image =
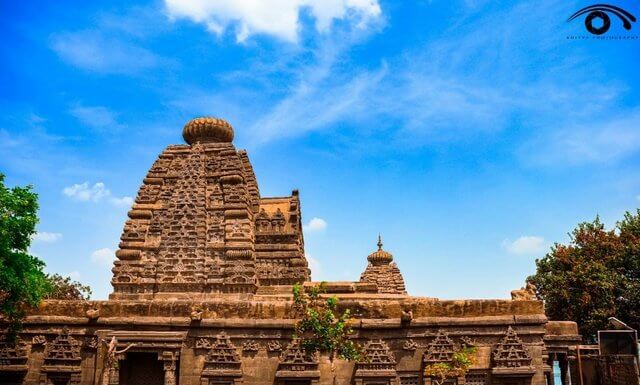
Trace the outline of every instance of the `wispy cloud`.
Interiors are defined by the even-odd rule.
[[[102,132],[106,131],[111,132],[119,130],[125,127],[125,126],[118,122],[118,114],[106,107],[102,106],[92,106],[76,105],[69,110],[69,113],[77,119],[84,125],[98,131]]]
[[[316,232],[325,230],[327,226],[327,222],[323,219],[322,218],[314,217],[308,223],[303,225],[303,229],[308,232]]]
[[[532,160],[537,164],[552,165],[560,163],[580,164],[591,163],[603,163],[615,161],[640,151],[640,109],[629,112],[622,113],[603,114],[598,118],[567,124],[560,126],[549,136],[542,136],[531,142],[523,150],[532,153]]]
[[[242,42],[252,35],[261,34],[272,36],[290,42],[297,42],[300,28],[299,14],[306,9],[315,19],[316,29],[321,32],[327,32],[335,20],[347,20],[358,28],[363,28],[370,22],[380,17],[382,12],[378,0],[340,0],[336,1],[316,0],[271,1],[267,2],[227,0],[165,0],[165,5],[169,16],[174,19],[186,18],[198,23],[204,24],[209,31],[219,35],[229,28],[233,28],[237,41]]]
[[[47,127],[49,120],[33,113],[29,110],[23,111],[7,106],[0,119],[0,153],[8,156],[0,156],[0,166],[6,172],[12,172],[17,175],[28,175],[31,181],[34,175],[40,181],[39,185],[45,180],[68,173],[82,172],[86,174],[95,171],[85,162],[79,161],[79,156],[68,146],[74,142],[73,136],[58,133]]]
[[[110,197],[110,202],[114,205],[119,206],[128,207],[132,205],[134,201],[132,197],[126,196],[122,196],[124,197]]]
[[[57,242],[59,240],[63,237],[63,234],[54,232],[37,232],[32,238],[32,240],[36,242],[51,243]]]
[[[543,237],[535,236],[522,236],[513,241],[506,239],[503,241],[501,246],[508,252],[512,254],[519,255],[534,255],[543,251],[545,247],[545,241]]]
[[[388,128],[397,133],[393,144],[417,146],[443,140],[456,141],[517,129],[523,133],[511,149],[527,163],[541,155],[536,140],[557,144],[552,150],[558,154],[562,143],[568,144],[574,161],[617,159],[640,150],[637,135],[628,132],[637,120],[636,116],[614,119],[594,143],[583,143],[596,130],[588,128],[576,131],[573,127],[591,122],[608,123],[599,118],[618,108],[620,100],[629,89],[623,82],[614,80],[603,82],[594,77],[594,66],[585,66],[584,55],[570,46],[571,55],[558,55],[558,36],[564,32],[547,17],[549,13],[562,14],[570,11],[570,5],[550,2],[524,1],[494,12],[475,15],[472,8],[461,23],[454,23],[437,38],[424,45],[407,49],[401,56],[382,58],[378,66],[343,65],[353,48],[368,35],[352,31],[336,33],[316,39],[314,45],[283,61],[255,63],[245,75],[236,71],[227,75],[233,79],[269,77],[276,73],[284,77],[278,90],[260,88],[239,90],[237,86],[208,97],[199,91],[191,104],[187,99],[179,103],[184,106],[216,107],[241,120],[249,133],[247,137],[256,144],[333,128],[355,122],[360,128],[356,135]],[[241,107],[251,98],[251,115]],[[539,58],[535,67],[530,66],[531,57]],[[519,20],[517,28],[512,20]]]
[[[91,261],[99,265],[106,266],[110,266],[115,259],[115,251],[109,248],[101,248],[91,253]]]
[[[93,186],[89,186],[89,182],[85,182],[80,184],[75,184],[71,186],[65,187],[63,190],[63,194],[71,198],[81,201],[90,201],[97,202],[110,195],[110,191],[105,187],[104,183],[100,182],[95,183]]]
[[[367,30],[342,29],[332,34],[317,37],[310,46],[286,54],[267,58],[259,57],[248,65],[247,71],[234,71],[219,75],[221,83],[232,85],[215,94],[201,89],[188,89],[180,94],[189,96],[170,102],[174,106],[184,110],[186,114],[201,113],[214,107],[218,111],[246,128],[244,132],[249,143],[254,146],[278,139],[303,135],[310,132],[328,129],[340,122],[376,118],[367,103],[372,101],[369,94],[379,92],[381,82],[389,72],[384,61],[379,67],[368,70],[342,69],[342,63],[353,47],[363,42],[375,31]],[[246,112],[247,100],[251,100],[251,115]],[[272,79],[276,75],[281,79],[275,84]]]
[[[168,62],[163,58],[158,56],[152,52],[130,41],[113,37],[109,38],[96,31],[88,30],[84,31],[62,33],[54,35],[51,40],[51,48],[66,62],[84,70],[108,74],[136,74]]]
[[[97,182],[92,186],[87,182],[76,184],[66,187],[61,192],[68,197],[78,201],[89,202],[100,202],[105,200],[114,205],[119,206],[130,206],[133,202],[133,198],[126,196],[121,197],[113,196],[110,190],[105,185],[103,182]]]

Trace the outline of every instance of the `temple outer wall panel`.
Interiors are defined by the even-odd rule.
[[[276,373],[280,361],[278,354],[270,353],[265,350],[249,356],[242,356],[242,384],[247,385],[272,385],[276,383]],[[321,357],[318,366],[320,376],[317,385],[354,384],[354,363],[336,360],[333,368],[327,357]],[[178,385],[201,385],[201,374],[204,362],[203,357],[199,356],[190,348],[183,348],[180,355]],[[423,368],[422,362],[423,348],[411,353],[400,351],[393,351],[398,359],[398,374],[420,375]],[[81,380],[80,385],[98,385],[102,368],[102,365],[94,366],[93,362],[97,359],[96,354],[89,354],[83,359]],[[23,385],[40,385],[40,376],[41,358],[36,355],[30,361],[30,368],[25,377]],[[544,374],[541,369],[531,377],[531,381],[522,384],[546,385]],[[541,347],[531,347],[530,351],[534,361],[534,366],[541,368]],[[492,381],[488,375],[486,385],[499,384],[503,383],[496,380]]]
[[[72,303],[63,301],[49,301],[27,318],[22,338],[28,343],[43,337],[49,345],[67,324],[69,335],[80,345],[80,385],[99,385],[105,358],[105,342],[115,334],[124,349],[129,342],[137,344],[131,351],[151,352],[160,356],[166,351],[177,356],[178,385],[202,385],[202,377],[207,349],[197,346],[199,339],[211,340],[221,335],[227,335],[239,356],[242,374],[241,381],[242,385],[270,385],[278,383],[277,375],[282,353],[290,341],[295,320],[289,317],[290,308],[288,301],[256,301],[221,300],[205,303],[154,301],[128,302],[121,301]],[[376,339],[384,340],[395,358],[397,374],[394,385],[404,385],[399,379],[402,375],[422,377],[424,352],[438,332],[445,332],[458,346],[464,340],[478,346],[478,364],[472,369],[472,373],[487,373],[486,385],[501,383],[491,379],[491,354],[509,326],[514,328],[530,354],[535,371],[524,384],[541,385],[546,384],[543,363],[545,352],[544,342],[546,318],[541,312],[541,305],[535,301],[520,303],[513,301],[439,301],[407,298],[401,301],[370,301],[354,305],[359,316],[376,316],[376,318],[359,318],[354,321],[354,338],[360,344]],[[355,364],[338,360],[332,366],[327,357],[319,357],[317,366],[320,376],[312,384],[331,385],[338,384],[355,384]],[[45,344],[36,344],[31,347],[28,364],[29,368],[23,384],[39,385],[45,353]],[[400,316],[407,307],[420,316],[414,318],[409,322],[402,322]],[[196,307],[209,317],[194,321],[188,316]],[[99,309],[99,318],[88,319],[86,311]],[[250,340],[257,346],[257,350],[245,348]]]

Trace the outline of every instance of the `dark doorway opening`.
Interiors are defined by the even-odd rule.
[[[53,378],[49,381],[54,385],[68,385],[70,381],[70,378]]]
[[[312,381],[308,380],[285,380],[284,383],[284,385],[310,385]]]
[[[162,361],[158,360],[158,353],[127,353],[126,359],[120,362],[120,370],[119,377],[120,385],[164,385],[164,371]]]
[[[22,385],[25,376],[25,372],[0,372],[0,384],[7,385]]]
[[[69,385],[71,382],[71,374],[69,373],[50,373],[46,376],[48,377],[49,384],[54,385]]]

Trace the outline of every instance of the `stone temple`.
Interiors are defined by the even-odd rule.
[[[292,284],[301,283],[308,288],[320,283],[310,281],[310,271],[305,257],[300,194],[295,190],[286,197],[262,197],[247,152],[234,148],[232,125],[221,119],[204,117],[189,121],[183,129],[184,145],[169,145],[159,156],[144,179],[124,226],[113,269],[113,292],[107,301],[45,301],[28,315],[17,344],[9,344],[3,336],[0,340],[0,384],[77,385],[430,385],[436,382],[424,373],[426,365],[451,361],[453,353],[462,345],[477,347],[475,363],[465,375],[448,380],[447,384],[488,385],[544,385],[553,383],[552,366],[557,361],[565,379],[572,359],[571,350],[581,341],[574,322],[549,322],[540,303],[522,290],[514,294],[515,300],[443,300],[409,295],[392,254],[384,250],[381,240],[368,257],[361,256],[364,270],[358,282],[328,282],[326,295],[337,295],[341,306],[352,309],[353,339],[361,348],[364,356],[357,362],[331,361],[326,356],[306,354],[291,337],[295,321],[292,300]],[[435,273],[425,268],[426,275]]]

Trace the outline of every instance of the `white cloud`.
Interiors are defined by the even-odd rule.
[[[303,225],[303,229],[308,232],[315,232],[325,230],[327,226],[327,223],[323,218],[313,217],[307,224]]]
[[[101,248],[91,253],[91,260],[95,263],[100,265],[109,266],[112,264],[115,259],[115,253],[113,249],[107,248]]]
[[[537,163],[546,164],[556,164],[560,162],[567,162],[572,164],[599,163],[614,161],[631,155],[640,151],[640,109],[616,115],[602,119],[585,119],[584,124],[575,124],[557,127],[556,131],[549,137],[540,138],[530,144],[530,152],[534,154],[533,160]]]
[[[53,243],[57,241],[62,238],[63,235],[61,233],[43,232],[38,232],[32,237],[33,241],[48,243]]]
[[[132,205],[134,201],[132,197],[126,196],[124,196],[119,198],[117,197],[111,197],[109,200],[111,203],[117,206],[123,206],[127,207]]]
[[[69,110],[69,113],[77,119],[83,124],[98,131],[106,131],[111,132],[122,129],[124,126],[117,121],[117,114],[103,106],[86,106],[78,105]]]
[[[573,45],[559,47],[558,34],[565,33],[547,14],[570,14],[571,6],[565,3],[530,0],[516,3],[485,15],[476,7],[426,44],[408,49],[396,57],[380,55],[380,64],[376,67],[372,60],[362,67],[351,60],[351,49],[367,37],[367,31],[334,29],[333,33],[321,35],[309,47],[286,55],[259,57],[243,71],[233,71],[219,76],[228,83],[251,81],[259,87],[232,87],[216,92],[189,89],[181,93],[188,96],[174,104],[191,115],[214,109],[247,129],[239,133],[253,146],[280,139],[321,131],[335,131],[337,135],[358,125],[358,130],[350,133],[362,138],[349,142],[351,146],[365,146],[380,137],[369,133],[385,131],[386,145],[405,147],[427,145],[434,142],[480,140],[507,130],[518,134],[518,138],[512,142],[511,151],[526,164],[560,167],[573,164],[614,162],[640,153],[640,110],[625,107],[624,99],[631,89],[622,78],[603,81],[603,68],[591,58]],[[282,76],[276,84],[271,81],[275,73]],[[530,67],[531,57],[537,57],[537,66]],[[269,88],[260,88],[259,84],[269,84]],[[511,20],[521,20],[516,27]]]
[[[63,190],[63,194],[71,198],[81,201],[90,201],[97,202],[110,195],[110,191],[105,187],[104,183],[100,182],[95,183],[94,185],[90,187],[88,182],[85,182],[81,184],[75,184],[71,186],[65,187]]]
[[[143,71],[158,66],[167,60],[160,57],[149,51],[130,42],[126,42],[115,39],[108,39],[95,31],[80,31],[71,33],[64,33],[53,36],[51,42],[51,48],[65,61],[81,69],[102,73],[127,74],[139,73]]]
[[[510,253],[518,255],[532,255],[540,252],[544,250],[545,246],[545,242],[543,237],[535,236],[522,236],[512,242],[506,238],[502,243],[502,247]]]
[[[81,184],[76,184],[64,188],[62,192],[66,196],[79,201],[84,201],[99,202],[103,200],[107,200],[110,203],[116,206],[131,206],[133,203],[133,198],[128,196],[118,197],[112,195],[110,190],[106,188],[105,184],[102,182],[97,182],[91,187],[87,181]]]
[[[256,34],[270,35],[286,41],[293,42],[297,41],[300,28],[299,17],[301,11],[306,10],[315,18],[316,29],[320,32],[328,32],[334,20],[348,20],[359,28],[364,28],[371,21],[381,17],[381,9],[377,0],[273,0],[269,1],[251,0],[164,0],[170,18],[186,18],[205,25],[209,31],[219,35],[231,26],[234,30],[236,38],[239,42],[245,41],[249,36]]]
[[[309,72],[317,71],[317,75],[311,75],[294,87],[289,95],[274,105],[273,109],[260,118],[250,127],[250,131],[261,141],[267,141],[274,138],[292,136],[329,127],[341,121],[356,119],[364,114],[364,110],[371,93],[375,93],[381,81],[387,74],[387,69],[385,65],[376,71],[354,74],[352,78],[339,80],[341,76],[334,76],[329,68],[334,64],[332,59],[330,63],[321,63],[316,67],[311,68]]]

